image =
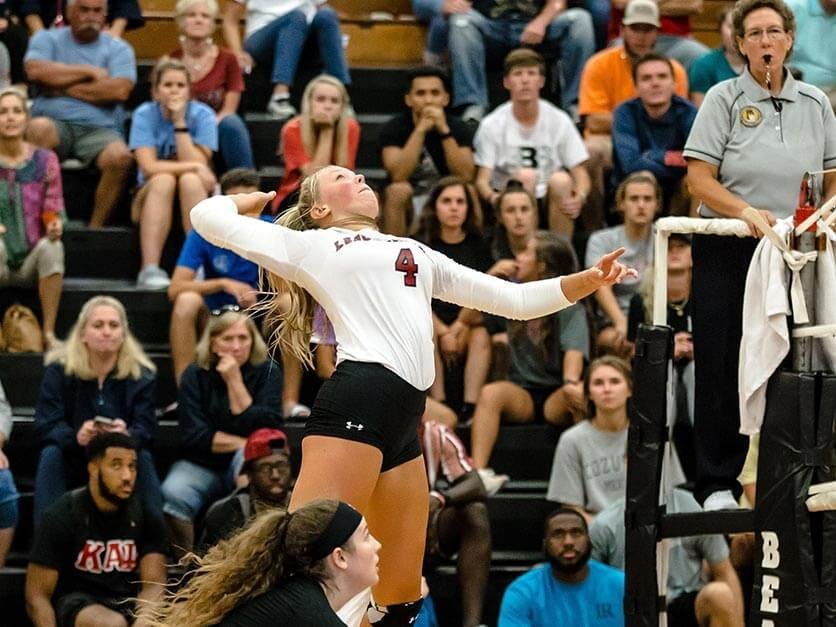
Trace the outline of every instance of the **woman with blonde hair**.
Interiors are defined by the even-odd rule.
[[[218,154],[222,167],[219,173],[236,168],[255,168],[250,136],[246,125],[237,112],[245,85],[242,71],[237,58],[232,52],[215,44],[212,39],[218,14],[218,4],[216,0],[178,0],[175,7],[176,21],[180,35],[181,47],[172,52],[170,56],[183,61],[189,73],[192,85],[191,92],[194,99],[207,105],[214,111],[218,134]]]
[[[210,504],[234,490],[243,461],[243,448],[249,435],[261,427],[277,428],[282,425],[281,406],[281,370],[269,357],[266,345],[251,318],[235,306],[227,307],[212,312],[196,350],[196,359],[182,374],[178,396],[178,417],[181,458],[173,464],[162,486],[164,502],[163,509],[175,552],[191,551],[194,543],[194,519]]]
[[[35,433],[42,447],[35,478],[34,516],[37,527],[45,510],[66,491],[87,483],[85,448],[95,435],[108,431],[126,433],[134,438],[140,446],[137,461],[137,492],[155,513],[161,512],[160,487],[149,448],[158,425],[154,410],[155,374],[156,368],[130,330],[125,309],[121,302],[110,296],[96,296],[84,303],[64,345],[49,353],[34,417]]]
[[[291,119],[282,127],[279,150],[285,165],[285,174],[278,188],[273,204],[274,215],[286,208],[293,199],[293,193],[299,189],[301,180],[323,166],[336,165],[354,169],[360,136],[360,127],[351,108],[349,96],[343,83],[333,76],[323,74],[314,78],[307,84],[303,93],[301,114]]]
[[[301,627],[345,627],[336,612],[360,591],[376,583],[379,544],[360,513],[348,504],[330,499],[318,499],[291,513],[280,509],[270,510],[256,517],[247,528],[210,549],[204,557],[190,556],[196,565],[186,585],[160,602],[148,604],[149,625],[156,627],[188,625],[198,626],[219,624],[225,627],[254,627],[268,624]]]
[[[292,306],[284,313],[278,311],[278,297],[269,301],[267,318],[277,322],[278,344],[307,364],[312,363],[309,345],[315,301],[320,304],[334,327],[339,361],[332,376],[322,385],[306,425],[302,448],[302,468],[291,499],[291,512],[314,499],[326,496],[347,501],[367,516],[372,532],[382,541],[381,579],[373,594],[383,617],[377,625],[409,625],[420,609],[420,583],[428,509],[426,476],[417,435],[427,391],[435,378],[430,301],[434,298],[516,319],[537,318],[566,307],[604,284],[613,284],[634,273],[616,261],[622,249],[604,256],[594,268],[559,278],[517,285],[464,267],[415,241],[377,232],[378,198],[361,176],[343,167],[329,166],[303,180],[297,205],[280,216],[276,224],[248,220],[238,215],[264,205],[274,194],[257,193],[212,197],[192,209],[193,227],[207,240],[262,265],[275,293],[289,292]]]
[[[43,319],[43,333],[48,349],[56,344],[54,328],[60,301],[65,269],[65,254],[61,240],[65,216],[59,160],[54,151],[27,143],[24,136],[30,114],[25,95],[13,87],[0,90],[0,178],[4,183],[5,193],[0,194],[0,287],[37,284]]]

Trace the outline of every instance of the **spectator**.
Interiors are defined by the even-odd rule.
[[[43,29],[65,26],[71,19],[70,12],[72,1],[62,2],[53,2],[49,0],[21,0],[19,13],[32,35]],[[141,8],[137,0],[107,0],[106,12],[107,26],[106,32],[116,39],[121,39],[125,31],[141,28],[144,24]],[[62,10],[62,3],[66,11]]]
[[[182,60],[189,71],[192,97],[213,109],[218,129],[218,165],[221,172],[236,168],[254,168],[254,163],[250,135],[245,123],[237,114],[244,86],[242,71],[236,56],[231,52],[214,44],[212,38],[218,13],[217,0],[180,0],[176,5],[176,20],[181,36],[181,47],[174,51],[171,56]]]
[[[495,264],[488,273],[508,279],[516,278],[516,256],[525,250],[538,227],[538,211],[536,198],[516,180],[511,180],[497,198],[496,202],[497,208],[496,219],[491,246]]]
[[[617,570],[590,558],[592,548],[586,519],[574,509],[560,508],[551,513],[545,520],[543,546],[548,563],[537,566],[511,583],[503,595],[498,622],[498,627],[551,627],[557,625],[575,625],[587,627],[624,627],[623,601],[625,576]]]
[[[180,382],[178,416],[181,458],[173,464],[163,484],[164,510],[175,554],[191,551],[194,543],[194,521],[204,507],[233,491],[242,465],[246,437],[261,427],[275,428],[281,426],[281,372],[269,357],[265,344],[252,320],[236,308],[223,310],[211,316],[197,348],[196,359],[184,372]]]
[[[693,422],[694,408],[694,361],[691,313],[692,309],[691,292],[692,263],[690,235],[673,233],[668,238],[667,261],[667,324],[674,329],[674,366],[673,395],[669,397],[668,415],[673,417],[673,440],[679,460],[688,481],[696,478],[696,465]],[[651,324],[653,320],[653,297],[654,273],[649,267],[644,274],[638,292],[632,296],[629,307],[627,339],[632,345],[635,341],[639,325],[643,323]]]
[[[795,17],[796,28],[790,65],[794,68],[800,70],[804,81],[822,89],[828,97],[832,106],[836,111],[836,46],[833,39],[836,31],[836,0],[789,0],[788,5]]]
[[[668,57],[676,60],[688,70],[694,61],[708,52],[708,48],[691,36],[690,16],[702,14],[703,6],[703,0],[687,0],[676,3],[668,1],[659,2],[657,13],[661,15],[658,26],[659,32],[656,43],[658,51]],[[610,24],[611,36],[618,36],[619,27],[626,12],[626,6],[630,0],[612,0],[612,7]]]
[[[18,520],[18,494],[14,482],[8,459],[3,449],[8,441],[12,428],[12,418],[11,407],[7,400],[2,384],[0,384],[0,570],[4,567],[7,556],[10,550],[14,533]]]
[[[732,19],[733,4],[729,4],[722,11],[718,26],[721,39],[721,45],[694,61],[691,65],[688,72],[688,79],[690,87],[690,99],[698,108],[701,104],[707,91],[714,85],[722,81],[739,76],[745,67],[745,61],[738,48],[735,40]]]
[[[11,84],[11,61],[9,52],[5,44],[0,40],[0,89],[8,88]],[[22,63],[22,58],[18,61]],[[0,17],[0,21],[4,18]],[[25,87],[25,83],[21,86]]]
[[[29,32],[22,19],[20,3],[14,2],[5,2],[0,9],[0,42],[5,47],[8,58],[6,69],[11,83],[22,88],[26,85],[26,77],[23,62],[29,40]]]
[[[651,0],[631,0],[625,11],[620,31],[623,44],[597,52],[584,67],[580,85],[579,112],[583,119],[585,130],[585,141],[590,157],[589,168],[595,193],[603,198],[604,190],[604,172],[612,167],[612,128],[613,114],[617,106],[637,95],[632,73],[632,64],[641,56],[654,50],[660,22],[657,4]],[[672,60],[675,82],[675,93],[685,99],[688,95],[687,73],[678,62]]]
[[[600,251],[611,250],[608,246],[624,247],[628,263],[642,275],[653,263],[653,220],[659,208],[662,198],[661,190],[653,175],[648,172],[636,172],[628,176],[619,186],[616,192],[616,207],[623,216],[623,224],[595,232],[589,238],[586,251],[586,266],[594,264]],[[639,278],[631,278],[612,288],[600,289],[594,293],[600,315],[597,326],[597,346],[601,352],[615,354],[624,358],[630,358],[633,348],[627,341],[627,315],[632,296],[638,291]]]
[[[288,508],[292,480],[290,456],[291,451],[285,433],[277,429],[261,428],[250,434],[245,445],[242,472],[248,478],[248,487],[241,488],[231,495],[213,504],[204,518],[202,535],[199,544],[202,554],[223,539],[230,537],[238,530],[247,525],[254,517],[267,510],[274,508]]]
[[[687,165],[681,154],[697,112],[696,106],[674,94],[673,66],[668,58],[656,53],[648,53],[635,61],[632,72],[639,97],[627,101],[618,106],[613,115],[614,179],[619,184],[629,174],[641,171],[649,171],[654,174],[663,191],[664,201],[662,207],[665,214],[688,215],[690,199],[684,179]]]
[[[411,4],[413,13],[420,22],[427,24],[427,40],[423,56],[424,64],[431,66],[442,66],[445,62],[448,50],[448,20],[450,16],[466,13],[472,6],[471,0],[412,0]]]
[[[483,609],[490,568],[491,548],[491,535],[485,488],[473,466],[462,443],[452,430],[443,425],[431,421],[422,423],[421,441],[430,489],[430,503],[424,571],[427,576],[444,560],[449,560],[456,556],[457,572],[461,590],[462,622],[463,627],[474,627],[482,625]]]
[[[35,627],[104,625],[125,627],[142,624],[142,616],[134,623],[133,598],[151,602],[161,596],[166,581],[164,528],[161,521],[133,492],[137,478],[138,446],[131,437],[121,432],[109,432],[92,438],[87,446],[89,478],[85,486],[65,494],[46,511],[42,526],[36,532],[27,570],[25,592],[28,614]]]
[[[360,127],[356,120],[345,85],[332,76],[323,74],[311,80],[305,88],[302,98],[302,113],[289,121],[282,127],[279,150],[284,160],[285,172],[273,203],[274,214],[280,212],[295,199],[302,179],[314,171],[326,165],[339,165],[353,170],[355,166],[360,134]]]
[[[180,61],[164,58],[156,64],[152,74],[153,100],[140,105],[133,114],[129,146],[134,151],[138,165],[138,189],[132,203],[132,219],[139,222],[141,257],[141,269],[137,278],[138,288],[154,289],[167,288],[170,283],[169,276],[159,265],[163,247],[170,231],[176,195],[179,201],[184,234],[190,231],[189,210],[213,191],[216,181],[210,166],[212,152],[217,149],[217,130],[212,110],[204,104],[191,100],[189,75],[186,66]]]
[[[565,431],[561,436],[556,449],[547,492],[547,500],[554,501],[579,512],[588,523],[595,515],[624,494],[626,487],[626,471],[624,460],[628,426],[627,401],[632,394],[632,381],[629,365],[624,361],[612,356],[596,358],[590,365],[585,380],[585,395],[590,405],[590,417]]]
[[[290,101],[290,89],[293,84],[302,52],[310,38],[314,37],[318,47],[319,59],[326,73],[335,77],[344,85],[350,84],[350,80],[337,11],[318,0],[234,0],[226,3],[223,19],[224,36],[228,46],[236,55],[245,72],[249,72],[256,62],[267,64],[271,69],[272,95],[267,105],[267,112],[277,119],[286,120],[297,114]],[[239,21],[246,11],[245,39],[242,46],[239,30]]]
[[[444,402],[449,391],[456,404],[446,403],[457,409],[458,400],[463,401],[458,415],[465,421],[470,419],[481,389],[487,378],[490,365],[490,338],[479,312],[435,299],[431,302],[435,342],[436,377],[429,394],[436,400]],[[487,271],[492,265],[490,251],[481,234],[480,213],[465,181],[457,177],[445,177],[433,188],[422,212],[420,228],[412,237],[461,264],[481,272]],[[454,389],[450,382],[457,382],[460,389]]]
[[[500,106],[481,122],[475,138],[477,174],[476,185],[481,197],[493,207],[509,179],[519,179],[547,210],[549,229],[571,236],[574,230],[574,221],[581,213],[590,190],[589,176],[585,167],[589,155],[569,115],[538,97],[545,81],[545,65],[542,57],[530,49],[517,49],[505,58],[503,86],[510,92],[510,101]]]
[[[137,442],[137,492],[152,512],[161,513],[160,487],[149,448],[156,430],[157,422],[154,411],[155,367],[129,329],[124,305],[110,296],[95,296],[84,304],[64,346],[49,354],[34,417],[34,432],[42,447],[35,477],[34,511],[36,529],[42,519],[45,511],[67,491],[85,483],[87,479],[84,450],[94,436],[107,432],[126,433]]]
[[[169,336],[170,340],[173,371],[178,384],[185,368],[193,361],[198,334],[205,324],[209,311],[219,310],[226,306],[237,305],[245,309],[256,303],[258,284],[258,266],[228,250],[212,246],[196,232],[192,231],[187,234],[168,289],[168,295],[173,304]],[[248,193],[259,190],[259,175],[253,170],[236,169],[228,171],[220,180],[222,194]],[[203,268],[203,278],[198,278],[199,268]]]
[[[576,421],[573,415],[582,412],[582,378],[584,363],[589,354],[589,333],[584,306],[577,303],[548,317],[527,322],[507,321],[510,354],[508,380],[492,382],[482,388],[474,414],[471,435],[471,446],[475,465],[489,493],[494,494],[509,478],[504,475],[497,475],[487,466],[498,435],[501,420],[518,424],[544,421],[554,425],[564,427]],[[561,236],[539,230],[529,241],[526,249],[517,256],[517,281],[526,282],[566,275],[575,271],[577,262],[570,245]]]
[[[412,70],[407,74],[408,90],[403,98],[409,110],[393,116],[380,130],[379,142],[382,152],[382,158],[389,180],[385,193],[383,208],[384,231],[396,235],[406,235],[412,222],[413,207],[417,212],[430,191],[440,178],[453,174],[470,182],[474,173],[471,129],[457,117],[448,114],[445,110],[449,102],[449,86],[446,74],[438,68],[424,67]]]
[[[136,81],[136,63],[131,46],[103,31],[106,16],[104,0],[68,0],[67,7],[70,27],[40,31],[32,37],[25,58],[25,67],[28,78],[38,89],[32,112],[36,117],[29,122],[28,133],[31,141],[40,146],[56,150],[60,159],[77,158],[87,165],[94,163],[101,172],[89,226],[96,228],[104,226],[123,192],[134,159],[123,139],[123,103],[127,100]]]
[[[672,539],[668,559],[668,579],[665,599],[668,624],[678,626],[721,625],[725,627],[744,627],[743,599],[740,581],[729,559],[729,548],[723,536],[715,534]],[[591,523],[589,532],[592,544],[592,558],[620,570],[624,571],[625,541],[625,499],[621,498],[601,511]],[[666,504],[668,514],[703,512],[690,493],[677,487]],[[704,562],[711,580],[706,582]]]
[[[454,105],[465,109],[462,116],[465,121],[480,122],[488,108],[486,69],[487,61],[504,57],[511,49],[523,46],[533,46],[552,57],[558,56],[562,107],[570,113],[576,110],[578,95],[578,85],[584,64],[594,51],[594,35],[590,15],[583,9],[567,9],[565,3],[540,0],[522,1],[484,0],[477,3],[466,12],[452,18],[449,36],[449,48],[453,71]],[[545,74],[545,63],[540,59],[541,73]]]
[[[29,111],[25,97],[15,88],[0,89],[0,174],[7,190],[0,198],[0,266],[0,286],[37,284],[43,319],[43,333],[47,348],[56,347],[55,323],[60,302],[65,266],[64,248],[61,239],[65,217],[60,168],[57,157],[52,150],[34,146],[24,141]]]

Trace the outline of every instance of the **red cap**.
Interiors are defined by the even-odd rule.
[[[280,449],[289,455],[290,449],[286,435],[283,431],[276,429],[262,428],[253,432],[247,439],[244,449],[244,460],[245,464],[251,461],[267,457],[273,454],[273,449]]]

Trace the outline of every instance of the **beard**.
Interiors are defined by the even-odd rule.
[[[572,575],[577,573],[585,567],[590,558],[592,546],[590,542],[585,551],[577,556],[574,562],[567,563],[557,556],[547,554],[548,560],[551,566],[554,571],[568,575]]]
[[[130,496],[126,498],[120,496],[112,492],[103,481],[101,474],[98,475],[98,482],[99,492],[101,497],[118,507],[123,506],[130,498]]]

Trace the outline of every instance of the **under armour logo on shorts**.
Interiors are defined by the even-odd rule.
[[[364,427],[364,425],[360,424],[355,424],[349,421],[347,421],[345,427],[346,425],[346,429],[350,430],[352,429],[356,429],[360,432]]]

